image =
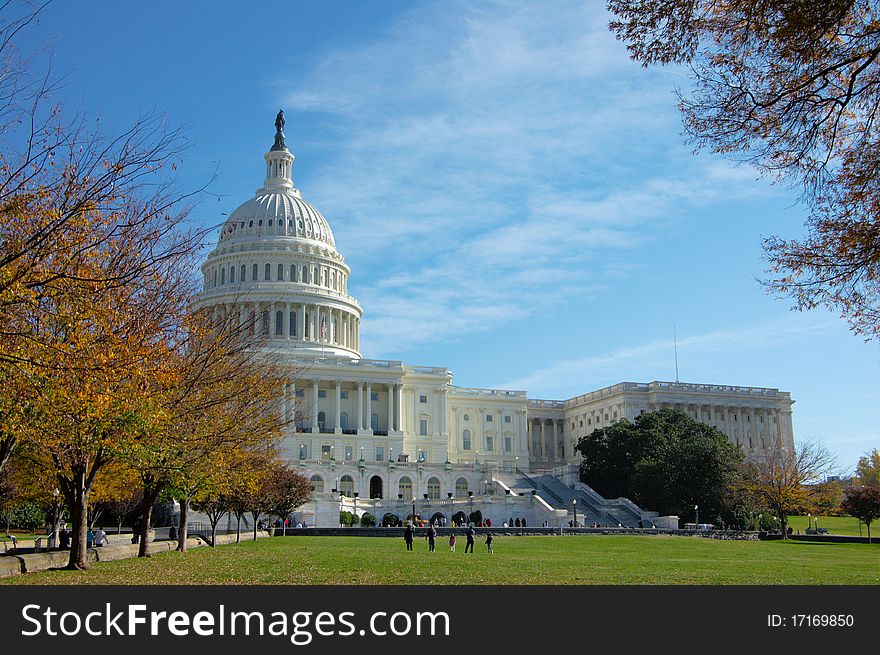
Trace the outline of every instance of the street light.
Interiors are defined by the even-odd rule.
[[[574,517],[574,520],[573,527],[577,527],[578,526],[577,517],[577,512],[576,510],[577,502],[576,498],[573,498],[572,501]]]
[[[415,507],[416,498],[414,495],[412,498],[412,508],[411,521],[413,526],[415,526],[415,518],[416,514]]]
[[[699,528],[699,520],[698,505],[694,505],[695,516],[695,520],[697,527],[698,530]]]
[[[812,517],[811,513],[808,513],[808,530],[812,529]]]
[[[393,447],[389,447],[389,461],[392,461],[393,463]]]
[[[515,461],[514,472],[517,473],[518,473],[518,461],[519,457],[517,456],[515,456]]]
[[[305,459],[305,444],[301,442],[300,447],[300,459],[303,460]]]

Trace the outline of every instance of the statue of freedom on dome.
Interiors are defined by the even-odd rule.
[[[275,120],[275,126],[277,132],[282,132],[285,124],[284,114],[283,110],[279,110]]]

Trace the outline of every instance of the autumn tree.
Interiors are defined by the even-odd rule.
[[[310,481],[295,471],[291,469],[283,462],[279,462],[267,472],[269,479],[267,513],[286,520],[294,510],[309,500],[312,490]]]
[[[880,486],[880,450],[875,448],[869,453],[859,458],[856,468],[855,474],[861,485],[865,485]]]
[[[632,58],[646,66],[654,64],[679,64],[688,67],[693,85],[678,94],[687,139],[696,147],[745,161],[767,174],[798,187],[809,208],[806,237],[800,240],[772,236],[763,241],[770,271],[765,285],[778,295],[791,297],[799,311],[824,305],[847,320],[853,331],[870,339],[880,337],[880,134],[875,120],[880,100],[880,10],[873,0],[826,0],[822,2],[783,0],[608,0],[612,32],[625,43]]]
[[[868,535],[868,542],[871,542],[870,524],[880,517],[880,485],[866,485],[859,487],[850,487],[845,490],[845,497],[841,504],[841,508],[848,514],[857,518],[866,524]]]
[[[823,481],[834,465],[836,460],[829,451],[815,442],[806,442],[792,450],[778,444],[747,458],[742,467],[739,482],[745,492],[752,495],[762,505],[774,513],[780,522],[782,533],[786,535],[787,517],[801,507],[814,503],[816,497],[822,490],[818,483]]]

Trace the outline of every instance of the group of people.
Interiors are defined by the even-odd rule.
[[[428,543],[428,548],[429,552],[435,552],[436,545],[437,530],[433,523],[428,526],[425,537]],[[465,533],[466,537],[465,553],[473,553],[474,551],[476,532],[473,525],[470,525]],[[407,550],[412,552],[415,535],[415,530],[412,524],[408,523],[404,530],[404,538]],[[493,544],[493,536],[491,532],[486,532],[486,543],[488,554],[493,554],[492,542]],[[453,532],[449,537],[449,544],[450,552],[455,552],[456,542],[456,536]]]

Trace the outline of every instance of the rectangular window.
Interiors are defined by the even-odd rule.
[[[493,422],[493,417],[491,414],[487,414],[486,417],[486,421],[489,422]]]
[[[326,390],[319,389],[318,392],[318,398],[326,398]]]
[[[376,447],[375,450],[375,461],[380,462],[384,460],[384,448],[382,447]]]
[[[344,459],[347,461],[351,461],[353,458],[353,447],[351,446],[345,446],[345,450]]]
[[[511,452],[512,450],[512,441],[510,436],[505,436],[504,439],[504,446],[505,452]]]
[[[378,401],[378,393],[374,392],[371,392],[371,401]]]
[[[321,457],[322,461],[329,461],[331,457],[331,445],[322,445],[321,450]]]
[[[340,391],[340,398],[343,399],[348,399],[348,391]]]
[[[486,439],[486,443],[487,451],[491,452],[494,451],[494,436],[487,435]]]
[[[422,436],[426,436],[428,433],[428,423],[427,419],[420,419],[419,426],[419,434]]]
[[[504,416],[504,421],[505,423],[509,423],[511,422],[511,418],[509,415],[505,415],[507,416]]]
[[[420,395],[419,398],[419,402],[422,403],[427,403],[427,395]]]
[[[465,430],[465,434],[463,436],[463,449],[466,450],[471,450],[471,441],[470,432]]]

